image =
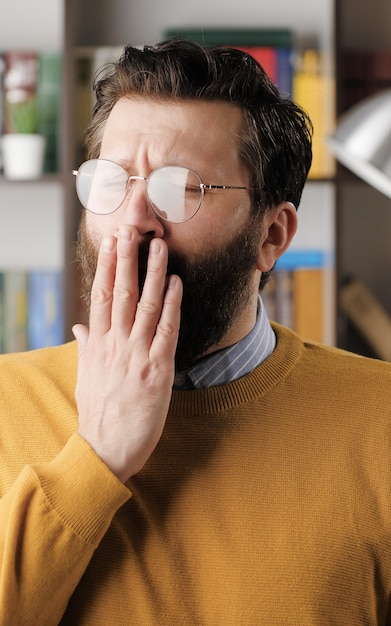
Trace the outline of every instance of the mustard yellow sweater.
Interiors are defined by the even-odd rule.
[[[366,626],[391,624],[388,612],[391,579],[391,365],[303,342],[292,332],[277,326],[277,349],[266,362],[249,375],[229,385],[208,390],[175,392],[162,440],[144,470],[123,486],[77,434],[74,392],[76,369],[76,344],[24,354],[4,356],[0,358],[0,625],[178,626]]]

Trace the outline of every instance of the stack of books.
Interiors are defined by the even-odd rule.
[[[16,269],[0,272],[0,352],[5,353],[29,350],[62,344],[64,340],[63,272],[59,270],[34,270],[28,271]]]

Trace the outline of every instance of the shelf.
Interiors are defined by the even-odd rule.
[[[32,185],[42,183],[54,183],[58,184],[63,185],[66,177],[62,174],[58,173],[49,174],[44,174],[38,178],[32,179],[19,179],[17,180],[8,178],[2,173],[0,173],[0,184],[11,185],[20,185],[18,184],[26,185],[30,184]]]

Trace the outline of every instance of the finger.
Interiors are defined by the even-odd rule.
[[[163,305],[164,295],[166,287],[166,278],[168,254],[167,247],[164,241],[160,239],[155,239],[151,241],[149,252],[146,277],[140,300],[137,307],[135,322],[133,328],[133,339],[138,338],[149,348],[155,334],[157,325],[159,321]]]
[[[81,324],[75,324],[72,328],[72,332],[76,340],[79,345],[84,347],[86,344],[88,339],[89,331],[87,327],[85,325]]]
[[[77,342],[78,364],[78,375],[76,389],[75,391],[77,396],[81,372],[80,371],[83,366],[87,348],[89,334],[89,330],[85,325],[81,324],[77,324],[73,326],[72,331]]]
[[[117,243],[115,237],[109,236],[103,238],[99,249],[96,272],[91,291],[90,325],[90,334],[99,337],[105,334],[111,328],[111,320],[113,292],[116,268],[116,251]]]
[[[169,276],[169,278],[159,322],[150,352],[150,360],[157,359],[161,367],[166,363],[167,371],[172,373],[172,377],[174,374],[174,360],[179,333],[181,304],[183,292],[183,287],[181,279],[175,275]]]
[[[120,228],[118,235],[117,248],[117,261],[113,294],[112,315],[112,326],[126,335],[128,335],[133,325],[139,296],[138,275],[138,265],[139,239],[136,231],[126,224]]]

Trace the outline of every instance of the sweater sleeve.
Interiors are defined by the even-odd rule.
[[[81,437],[75,433],[55,459],[45,464],[25,466],[12,487],[0,501],[0,548],[1,558],[0,581],[0,625],[25,624],[55,625],[59,623],[74,590],[78,584],[94,552],[104,535],[115,513],[130,498],[130,492],[110,471]]]

